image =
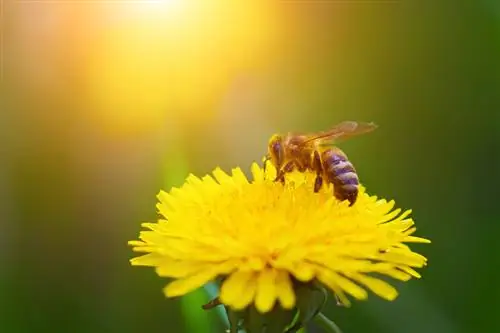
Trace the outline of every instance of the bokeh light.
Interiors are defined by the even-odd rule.
[[[148,4],[132,4],[125,6],[105,7],[103,17],[108,22],[92,48],[87,66],[90,109],[95,110],[96,119],[108,126],[126,129],[130,127],[148,129],[164,122],[202,122],[213,116],[224,98],[225,92],[241,71],[248,71],[266,61],[273,35],[271,23],[272,9],[261,1],[244,2],[212,1],[168,1]]]

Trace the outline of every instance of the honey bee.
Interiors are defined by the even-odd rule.
[[[264,160],[264,167],[269,160],[277,170],[276,180],[284,183],[286,174],[295,170],[300,172],[311,171],[316,173],[314,192],[318,192],[325,183],[334,185],[334,196],[341,201],[348,200],[351,206],[355,203],[358,195],[359,179],[353,164],[348,160],[347,155],[335,145],[342,140],[370,132],[378,127],[373,123],[360,123],[352,121],[344,121],[325,132],[309,134],[292,134],[282,135],[276,134],[271,137],[268,144],[268,152]]]

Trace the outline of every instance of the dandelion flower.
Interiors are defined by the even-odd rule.
[[[415,269],[426,265],[426,257],[412,251],[406,243],[429,243],[426,239],[412,236],[416,229],[409,210],[394,209],[395,203],[369,195],[362,186],[357,201],[353,206],[335,199],[332,188],[325,185],[319,193],[314,193],[314,173],[289,173],[285,185],[274,181],[276,171],[270,164],[265,170],[254,163],[251,168],[253,179],[249,180],[238,167],[229,175],[218,168],[211,174],[200,179],[190,174],[183,186],[159,194],[157,207],[163,218],[156,223],[146,223],[142,226],[150,230],[140,232],[140,241],[129,242],[135,251],[147,253],[131,260],[132,265],[155,267],[158,275],[172,280],[163,290],[167,297],[182,296],[220,277],[220,303],[236,311],[252,306],[260,313],[268,313],[278,305],[285,309],[292,309],[299,303],[297,286],[314,282],[332,291],[346,305],[350,298],[365,300],[369,291],[387,300],[394,300],[398,294],[395,288],[380,277],[384,275],[402,281],[421,277]]]

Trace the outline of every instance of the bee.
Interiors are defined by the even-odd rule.
[[[334,185],[334,196],[341,201],[348,200],[351,206],[356,202],[358,194],[359,179],[353,164],[348,160],[347,155],[335,145],[343,140],[373,131],[378,126],[373,123],[360,123],[352,121],[345,121],[336,125],[331,129],[324,132],[308,134],[295,134],[289,133],[285,135],[276,134],[271,137],[268,144],[268,152],[264,160],[264,167],[269,160],[277,170],[276,181],[285,182],[285,175],[295,170],[300,172],[311,171],[316,173],[314,192],[318,192],[322,187],[324,183]]]

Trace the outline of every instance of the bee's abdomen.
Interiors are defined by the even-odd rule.
[[[333,150],[328,150],[323,153],[322,159],[326,178],[334,185],[334,193],[337,198],[342,201],[347,199],[351,205],[357,200],[359,181],[355,168],[345,155],[340,152]]]

